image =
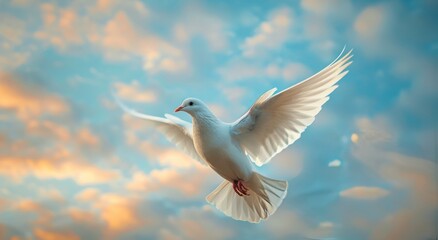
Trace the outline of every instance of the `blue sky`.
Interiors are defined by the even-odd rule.
[[[434,1],[350,1],[346,0],[256,1],[55,1],[14,0],[0,2],[0,239],[11,239],[314,239],[433,239],[437,236],[438,214],[437,118],[438,34],[436,30],[438,4]],[[273,178],[289,180],[288,195],[276,213],[266,221],[256,224],[232,220],[205,202],[205,197],[222,181],[214,172],[186,156],[165,140],[160,133],[122,112],[115,104],[111,96],[112,91],[128,105],[142,112],[159,116],[170,113],[188,96],[203,99],[222,120],[231,122],[241,116],[260,94],[274,87],[281,90],[308,77],[328,65],[345,47],[354,51],[353,63],[347,75],[301,138],[257,171]],[[181,119],[190,120],[186,114],[177,114]]]

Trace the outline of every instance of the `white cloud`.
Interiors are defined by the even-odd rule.
[[[291,9],[287,8],[282,8],[276,10],[270,14],[270,17],[264,22],[259,25],[254,36],[250,37],[246,39],[242,46],[243,55],[247,57],[252,57],[257,56],[267,50],[278,49],[282,47],[284,43],[288,40],[290,33],[290,29],[293,23],[293,17]]]
[[[331,167],[337,167],[341,166],[342,162],[340,160],[336,159],[337,160],[334,160],[330,162],[329,162],[328,166]]]

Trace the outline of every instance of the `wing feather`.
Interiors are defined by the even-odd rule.
[[[263,94],[243,116],[232,125],[232,133],[234,138],[247,155],[259,166],[266,163],[279,152],[300,138],[303,131],[314,121],[315,117],[320,111],[323,104],[329,100],[329,96],[337,87],[336,83],[349,72],[345,70],[351,63],[352,51],[350,51],[342,57],[343,52],[329,65],[319,72],[305,80],[274,95],[275,88],[270,90]]]
[[[165,115],[166,118],[162,118],[140,113],[135,110],[131,109],[127,107],[116,98],[116,100],[119,105],[124,111],[133,116],[145,120],[150,124],[155,127],[165,135],[168,140],[176,145],[180,149],[186,153],[187,155],[205,165],[207,163],[198,155],[194,145],[192,135],[192,124],[181,119],[175,116],[168,114]]]

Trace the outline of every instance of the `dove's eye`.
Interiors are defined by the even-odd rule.
[[[189,103],[190,107],[191,106],[194,104],[191,100]]]

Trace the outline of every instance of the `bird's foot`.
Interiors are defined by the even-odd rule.
[[[240,180],[234,180],[233,183],[233,188],[236,193],[240,196],[245,196],[243,195],[249,196],[248,189],[249,188],[245,187],[242,181],[242,180],[238,179]]]

